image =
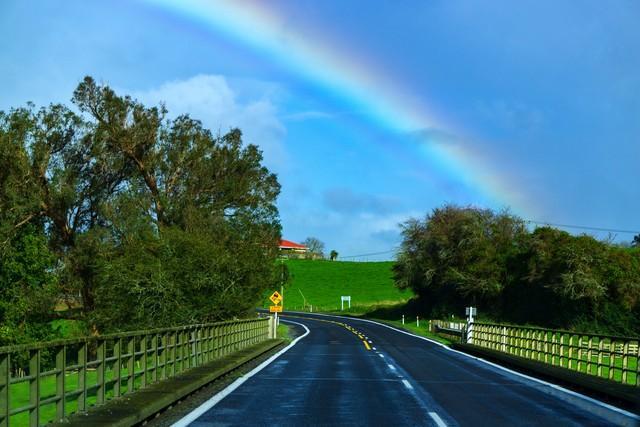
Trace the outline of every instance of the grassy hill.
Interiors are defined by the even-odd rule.
[[[391,269],[394,262],[350,262],[315,260],[286,260],[285,262],[289,270],[290,278],[289,282],[285,287],[285,310],[302,310],[305,303],[307,308],[312,305],[314,311],[334,311],[340,309],[340,295],[351,295],[353,311],[362,311],[380,305],[386,305],[405,302],[414,295],[409,291],[401,292],[394,286]],[[264,306],[271,305],[266,296]]]

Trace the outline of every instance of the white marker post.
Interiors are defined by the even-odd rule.
[[[351,296],[341,296],[341,311],[345,310],[344,309],[344,303],[345,301],[348,302],[348,307],[350,310],[351,306]]]
[[[419,327],[419,316],[416,316],[416,321],[418,329]]]
[[[403,313],[402,318],[402,325],[406,324],[405,323],[405,317]]]
[[[473,344],[473,328],[474,316],[477,315],[477,309],[474,307],[468,307],[465,309],[465,313],[467,316],[467,343]]]

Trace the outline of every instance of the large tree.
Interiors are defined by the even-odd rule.
[[[448,206],[435,210],[423,220],[412,219],[403,225],[403,242],[394,270],[397,287],[411,289],[420,299],[428,315],[437,316],[464,313],[464,305],[476,305],[483,316],[515,323],[530,323],[546,326],[608,332],[633,335],[638,333],[637,318],[640,313],[640,252],[632,248],[621,248],[585,235],[575,236],[563,231],[549,227],[541,227],[529,232],[521,219],[506,212],[498,212],[470,207]]]
[[[324,258],[324,250],[325,246],[322,241],[315,237],[308,237],[301,243],[308,248],[308,253],[307,251],[309,257],[317,257]]]
[[[275,201],[280,189],[276,177],[262,165],[262,154],[256,146],[243,144],[240,130],[234,129],[224,135],[214,135],[198,121],[184,115],[170,120],[164,107],[148,107],[129,97],[116,94],[112,89],[87,77],[74,92],[73,100],[79,113],[57,104],[36,111],[32,105],[0,114],[0,234],[0,244],[9,245],[22,227],[41,223],[51,249],[56,255],[62,295],[80,295],[85,316],[107,327],[112,319],[167,323],[223,317],[238,314],[253,304],[272,274],[281,229]]]
[[[507,278],[507,256],[518,248],[527,232],[523,222],[507,213],[495,214],[488,210],[450,206],[436,209],[422,221],[415,219],[410,220],[403,224],[403,242],[394,271],[396,282],[401,289],[412,289],[417,295],[421,295],[432,304],[437,300],[438,305],[442,311],[459,312],[463,304],[495,304],[497,296],[501,293]]]

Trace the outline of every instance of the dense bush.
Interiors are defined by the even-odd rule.
[[[577,236],[549,227],[539,227],[529,233],[523,220],[506,212],[498,212],[468,207],[446,206],[435,210],[422,221],[413,219],[403,225],[404,241],[394,269],[396,283],[401,289],[410,288],[419,296],[424,308],[431,316],[460,315],[467,305],[476,305],[483,316],[499,321],[624,334],[639,334],[640,328],[636,320],[640,314],[640,250],[615,246],[585,235]]]

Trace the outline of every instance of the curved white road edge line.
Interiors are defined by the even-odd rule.
[[[295,345],[296,345],[298,341],[306,337],[311,331],[304,325],[300,323],[288,320],[280,319],[283,321],[299,325],[303,327],[306,331],[304,334],[296,338],[287,346],[269,358],[245,375],[239,378],[208,400],[192,411],[187,415],[172,425],[172,427],[186,427],[234,391],[250,378],[255,375]]]
[[[492,362],[486,360],[451,348],[437,341],[408,332],[386,324],[371,320],[344,316],[331,315],[318,313],[292,312],[287,313],[312,314],[314,316],[322,316],[371,323],[391,329],[397,332],[430,342],[442,347],[447,350],[484,363],[517,376],[536,382],[573,396],[578,397],[586,401],[636,420],[640,420],[640,416],[625,410],[560,386],[510,369]]]

